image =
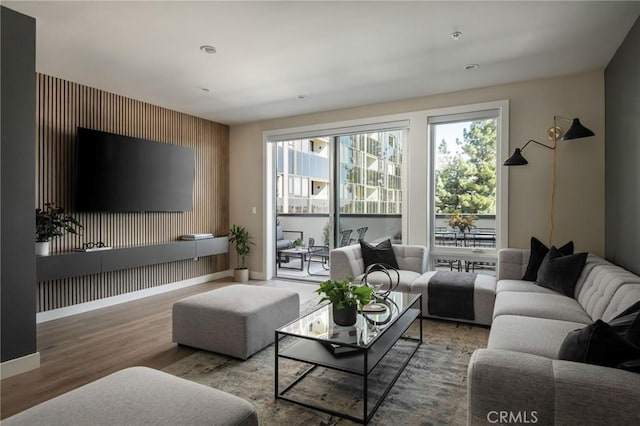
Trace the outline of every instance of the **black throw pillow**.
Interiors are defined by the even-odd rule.
[[[387,240],[380,242],[376,247],[363,240],[360,240],[360,244],[362,252],[365,271],[371,264],[381,263],[399,270],[399,268],[391,242],[388,238]]]
[[[558,359],[617,368],[623,368],[634,372],[637,365],[636,361],[640,358],[640,347],[633,345],[620,335],[610,326],[601,320],[597,320],[596,322],[584,328],[570,332],[565,338],[562,344],[558,355]]]
[[[551,289],[573,298],[575,285],[579,277],[586,262],[587,257],[587,253],[581,253],[569,255],[563,255],[559,250],[552,246],[548,253],[544,258],[538,272],[536,283],[541,286]]]
[[[640,347],[640,314],[636,313],[634,320],[627,331],[626,336],[627,340],[631,343],[639,347]]]
[[[535,282],[537,278],[538,271],[543,260],[549,250],[546,246],[535,237],[531,237],[531,246],[530,255],[526,271],[522,279],[523,280]],[[574,245],[573,241],[570,241],[558,249],[563,255],[569,255],[574,253]]]
[[[629,341],[638,346],[640,346],[640,320],[638,319],[640,316],[640,302],[639,300],[607,323],[619,334],[626,337]]]

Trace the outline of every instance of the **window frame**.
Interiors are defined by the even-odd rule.
[[[428,228],[429,259],[430,269],[435,270],[436,259],[443,258],[450,258],[466,261],[497,262],[497,254],[500,249],[508,247],[508,168],[502,166],[501,159],[508,157],[509,149],[509,102],[505,100],[428,111],[426,123],[427,149],[429,172],[427,177],[428,185],[427,189],[428,195]],[[435,244],[435,230],[437,226],[435,203],[435,179],[436,167],[435,163],[438,141],[434,141],[434,126],[438,124],[488,118],[488,111],[495,111],[496,123],[496,242],[496,248],[439,246]]]

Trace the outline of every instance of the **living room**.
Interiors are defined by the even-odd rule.
[[[639,227],[625,219],[638,214],[637,140],[633,112],[638,100],[638,2],[613,3],[615,21],[593,24],[620,34],[605,54],[609,59],[574,72],[556,71],[545,77],[531,78],[528,70],[520,70],[519,80],[499,80],[499,62],[481,65],[475,72],[486,72],[484,84],[372,101],[355,101],[341,106],[322,108],[322,102],[296,88],[291,97],[306,96],[295,100],[294,113],[279,114],[273,104],[271,116],[262,111],[251,120],[200,118],[177,108],[162,108],[148,98],[115,91],[108,86],[93,86],[39,69],[39,51],[34,51],[36,90],[31,105],[22,106],[32,117],[30,126],[38,146],[16,153],[7,140],[8,123],[30,121],[10,116],[5,103],[12,99],[3,82],[3,182],[15,184],[14,189],[3,189],[2,362],[28,357],[41,349],[36,336],[46,312],[74,305],[56,294],[81,283],[82,276],[36,284],[36,261],[31,240],[25,242],[24,235],[32,234],[33,222],[22,220],[48,200],[70,207],[71,146],[77,125],[176,144],[176,135],[190,134],[181,142],[204,153],[197,169],[196,201],[192,213],[147,215],[142,219],[135,214],[83,213],[77,216],[86,228],[82,237],[70,235],[53,242],[53,254],[64,253],[83,243],[104,240],[115,247],[171,242],[183,234],[205,231],[222,237],[233,223],[245,226],[255,242],[247,262],[254,282],[272,279],[276,270],[271,188],[267,182],[272,176],[266,146],[270,136],[402,120],[408,123],[406,182],[403,244],[430,246],[430,224],[428,180],[427,116],[465,106],[507,101],[508,125],[500,163],[530,139],[547,141],[546,133],[555,116],[577,117],[596,135],[586,140],[558,142],[554,245],[573,240],[577,251],[594,253],[638,275],[640,266],[635,255],[640,247]],[[548,242],[552,156],[544,149],[531,145],[524,153],[531,165],[503,171],[508,195],[501,248],[528,248],[532,236]],[[110,273],[108,281],[95,274],[87,282],[108,298],[187,280],[221,280],[228,283],[235,256],[220,254],[200,258]],[[462,24],[449,21],[445,37],[452,47],[474,36]],[[571,62],[572,46],[564,46],[556,60]],[[134,124],[139,117],[153,117],[141,128]],[[49,21],[35,18],[35,30]],[[3,57],[11,39],[3,36]],[[457,30],[463,34],[458,41],[450,36]],[[9,63],[3,59],[3,80]],[[97,59],[87,66],[97,68],[101,61]],[[523,49],[522,55],[542,54]],[[597,13],[581,10],[595,20]]]

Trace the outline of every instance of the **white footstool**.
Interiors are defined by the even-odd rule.
[[[183,299],[173,304],[173,342],[227,355],[241,359],[245,359],[274,342],[274,334],[275,330],[299,317],[299,296],[296,292],[275,288],[252,285],[232,285]]]

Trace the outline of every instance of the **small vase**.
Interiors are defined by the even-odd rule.
[[[335,324],[342,326],[350,326],[355,324],[357,319],[357,305],[349,306],[342,309],[338,309],[335,304],[332,305],[333,315],[333,320]]]
[[[48,256],[50,251],[50,244],[49,240],[44,242],[36,242],[35,245],[36,255],[41,256]]]

